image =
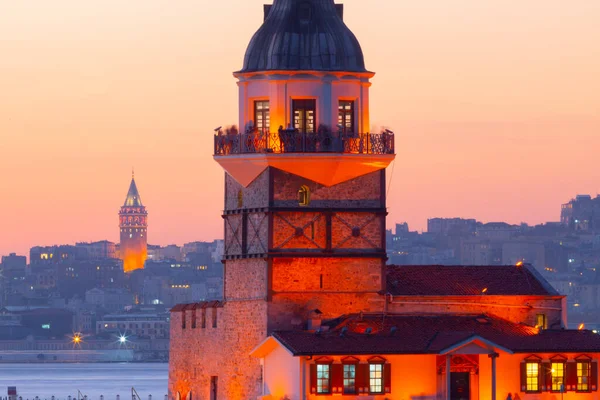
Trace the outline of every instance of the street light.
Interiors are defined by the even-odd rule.
[[[127,342],[127,337],[123,335],[122,334],[119,338],[119,343],[123,344]]]

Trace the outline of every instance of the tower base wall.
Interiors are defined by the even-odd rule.
[[[212,309],[207,309],[206,327],[202,329],[201,310],[196,310],[196,326],[192,328],[193,311],[173,312],[171,316],[171,328],[169,378],[169,398],[185,400],[189,397],[194,400],[226,399],[230,400],[255,399],[262,392],[261,383],[262,371],[259,359],[250,356],[250,352],[267,337],[266,326],[266,301],[248,301],[226,303],[223,308],[217,308],[217,328],[212,326]],[[186,329],[182,328],[184,315],[186,319]],[[211,397],[213,390],[216,390],[216,397]]]

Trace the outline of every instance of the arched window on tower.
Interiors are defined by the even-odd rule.
[[[306,185],[302,185],[298,192],[298,201],[300,206],[308,206],[310,203],[310,190]]]

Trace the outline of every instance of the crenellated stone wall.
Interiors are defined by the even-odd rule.
[[[191,392],[191,399],[206,400],[211,399],[212,377],[216,377],[216,398],[236,400],[254,399],[260,393],[261,379],[261,371],[260,360],[250,357],[251,350],[266,337],[267,313],[265,301],[235,301],[226,303],[222,308],[217,308],[217,328],[212,325],[212,309],[208,309],[207,323],[204,329],[200,323],[201,315],[200,310],[196,310],[198,320],[194,329],[191,323],[192,311],[171,312],[171,341],[169,371],[169,399],[178,399],[178,394],[182,400]],[[184,314],[187,320],[186,329],[182,328],[182,321]]]

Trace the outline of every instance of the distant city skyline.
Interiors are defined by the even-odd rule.
[[[102,240],[118,241],[118,211],[132,164],[151,217],[148,242],[163,245],[222,237],[222,170],[211,158],[213,128],[237,122],[237,88],[231,72],[241,68],[243,52],[252,33],[257,29],[263,0],[236,0],[206,4],[189,0],[167,4],[158,0],[90,3],[71,0],[56,0],[50,3],[6,2],[0,5],[0,50],[3,55],[0,83],[4,95],[0,97],[0,221],[0,254],[27,254],[31,246]],[[600,147],[600,81],[596,75],[600,67],[600,9],[595,1],[584,0],[567,5],[560,0],[536,0],[516,5],[496,0],[485,2],[466,0],[458,3],[373,1],[346,0],[345,19],[366,50],[367,68],[377,73],[371,95],[374,127],[389,126],[396,134],[397,161],[386,173],[390,182],[388,227],[406,220],[412,229],[425,230],[427,217],[459,217],[532,224],[559,220],[560,206],[576,195],[600,192],[600,170],[596,165],[596,149]]]
[[[435,216],[431,216],[426,219],[424,227],[415,228],[406,221],[399,221],[391,222],[388,220],[386,229],[396,235],[397,227],[408,224],[408,229],[413,232],[417,232],[421,233],[428,232],[429,221],[434,220],[455,220],[472,221],[479,224],[502,223],[506,223],[515,226],[515,225],[526,224],[532,226],[549,223],[561,223],[561,218],[550,221],[543,221],[538,224],[528,224],[525,220],[517,223],[497,220],[483,221],[477,218],[469,216],[447,216],[443,217]],[[26,251],[21,253],[14,251],[9,251],[5,253],[0,253],[0,256],[6,256],[10,254],[15,254],[21,256],[26,256],[29,262],[30,250],[34,247],[40,246],[44,247],[81,245],[91,243],[95,243],[107,241],[117,245],[119,244],[119,240],[104,239],[100,238],[92,240],[77,240],[72,242],[58,243],[33,244],[27,247]],[[209,242],[223,240],[222,236],[204,239],[191,239],[184,242],[176,242],[170,241],[163,243],[148,243],[148,247],[162,247],[175,246],[182,247],[186,244],[202,242]],[[571,197],[570,201],[574,201],[579,195]]]

